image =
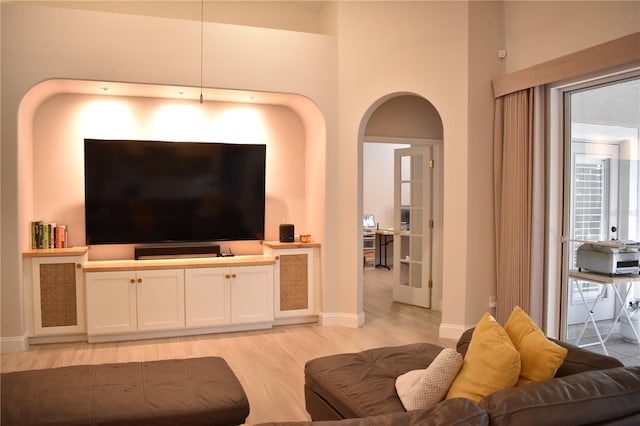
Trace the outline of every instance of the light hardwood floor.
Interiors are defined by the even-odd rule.
[[[431,342],[446,347],[455,347],[455,340],[438,339],[439,312],[392,302],[391,285],[391,272],[383,269],[365,269],[364,274],[364,306],[366,321],[364,326],[356,329],[334,326],[325,327],[315,324],[281,326],[265,331],[220,334],[128,342],[94,344],[84,343],[33,345],[26,352],[2,354],[0,364],[2,372],[76,365],[212,356],[220,356],[225,359],[238,377],[248,396],[251,412],[246,422],[253,424],[271,421],[294,420],[310,420],[304,408],[304,366],[307,361],[322,356],[347,352],[355,352],[371,348],[420,342]]]

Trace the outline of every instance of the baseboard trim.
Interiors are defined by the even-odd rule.
[[[468,326],[457,324],[445,323],[441,323],[439,329],[439,338],[450,339],[458,340],[463,333],[468,329],[474,326]]]
[[[28,347],[28,340],[26,335],[21,336],[9,337],[4,337],[0,338],[0,353],[21,352],[26,351]]]
[[[155,339],[198,335],[211,334],[216,334],[230,332],[247,331],[271,329],[274,325],[270,320],[269,322],[210,327],[169,330],[135,332],[118,334],[88,335],[88,343],[97,343],[138,340]]]
[[[290,317],[278,318],[274,319],[273,326],[287,325],[301,324],[308,323],[317,323],[319,322],[317,314],[310,316]]]
[[[365,324],[365,315],[362,310],[359,314],[333,313],[324,313],[320,314],[320,324],[323,326],[340,326],[354,328],[358,328]]]
[[[65,335],[37,336],[29,337],[28,341],[29,345],[38,344],[47,344],[64,343],[85,342],[89,341],[88,340],[86,332],[81,334]]]

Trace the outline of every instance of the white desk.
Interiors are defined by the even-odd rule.
[[[609,338],[614,328],[624,313],[640,347],[640,341],[639,332],[635,327],[625,307],[625,302],[633,283],[640,282],[640,275],[631,274],[612,276],[590,272],[575,270],[570,270],[570,278],[575,283],[588,315],[588,319],[585,322],[575,344],[580,347],[590,346],[600,344],[607,355],[608,353],[605,343]],[[615,295],[621,307],[609,331],[604,339],[602,338],[593,315],[596,308],[608,286],[612,287]],[[603,286],[590,307],[585,298],[581,286],[577,283],[580,281],[588,281]],[[598,338],[598,342],[580,345],[580,342],[589,323],[593,325]],[[626,288],[624,292],[624,297],[620,294],[617,284],[625,284]]]

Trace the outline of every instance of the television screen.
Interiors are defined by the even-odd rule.
[[[222,241],[229,240],[264,240],[266,146],[253,144],[84,139],[86,241],[87,245],[100,244]]]

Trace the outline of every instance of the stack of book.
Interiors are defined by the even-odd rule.
[[[68,240],[67,225],[61,225],[54,223],[46,223],[42,221],[31,222],[31,249],[64,248],[68,247]]]

